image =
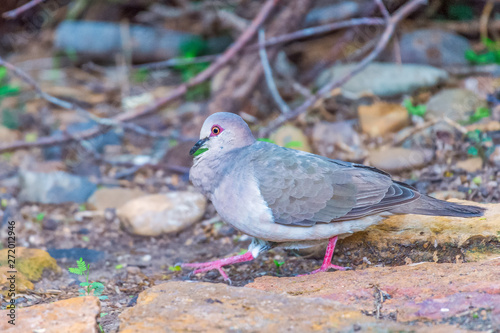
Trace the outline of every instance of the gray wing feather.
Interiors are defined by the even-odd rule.
[[[309,226],[319,223],[327,223],[358,218],[378,212],[388,210],[392,207],[418,199],[420,194],[407,185],[393,182],[389,175],[377,169],[341,161],[332,160],[319,156],[277,146],[269,143],[261,142],[255,144],[255,149],[252,156],[248,156],[254,168],[254,173],[263,197],[272,211],[276,223],[300,226]]]

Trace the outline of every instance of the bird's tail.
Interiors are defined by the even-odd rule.
[[[391,210],[392,213],[399,214],[411,214],[430,215],[441,216],[464,217],[476,217],[483,216],[485,208],[469,205],[465,205],[439,200],[422,194],[420,198]]]

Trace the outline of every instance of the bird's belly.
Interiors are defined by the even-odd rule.
[[[367,216],[359,219],[347,221],[327,223],[318,223],[311,227],[292,226],[275,223],[271,210],[267,205],[260,193],[257,183],[254,179],[248,179],[235,183],[229,182],[227,177],[214,192],[212,197],[212,201],[217,211],[223,220],[231,225],[238,230],[250,236],[269,241],[282,242],[312,241],[326,239],[339,235],[351,234],[355,232],[364,230],[370,226],[379,222],[388,215],[383,213]]]

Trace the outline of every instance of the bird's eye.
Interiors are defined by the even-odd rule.
[[[211,130],[211,136],[216,136],[220,134],[223,130],[222,129],[219,125],[214,125]]]

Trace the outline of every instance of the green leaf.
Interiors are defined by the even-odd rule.
[[[236,254],[238,255],[242,255],[248,252],[248,250],[246,249],[242,249]]]
[[[17,95],[20,91],[21,90],[19,86],[16,86],[7,85],[3,86],[0,86],[0,96],[6,96],[13,95]]]
[[[84,242],[89,242],[90,240],[88,236],[84,235],[81,237]]]
[[[122,269],[123,267],[123,265],[121,264],[119,264],[115,266],[115,269],[119,270],[117,269]]]
[[[173,272],[180,271],[182,270],[181,266],[177,265],[173,266],[169,266],[168,269],[168,270]]]
[[[291,141],[287,143],[286,143],[284,147],[287,148],[299,148],[303,146],[303,143],[299,141]]]
[[[77,265],[80,270],[82,273],[86,271],[87,271],[87,267],[88,267],[85,262],[81,257],[77,262]]]
[[[100,313],[100,316],[101,318],[109,314],[107,313]]]
[[[81,211],[86,211],[87,209],[86,210],[86,205],[84,204],[80,204],[78,210]]]
[[[482,180],[481,176],[477,176],[473,178],[472,181],[473,183],[477,185],[481,185],[482,181]]]
[[[43,221],[43,220],[45,216],[45,212],[41,212],[37,214],[35,218],[37,222],[39,222]]]
[[[97,297],[101,300],[105,300],[108,299],[108,296],[101,295]]]
[[[8,204],[8,203],[7,199],[3,198],[2,200],[1,198],[1,204],[2,208],[6,208]]]
[[[472,146],[468,148],[467,152],[469,155],[476,156],[478,155],[478,149],[476,147]]]
[[[403,102],[404,107],[406,108],[409,114],[422,117],[424,116],[427,110],[426,109],[426,105],[420,105],[414,106],[411,100],[409,99],[405,99]]]
[[[478,107],[475,112],[474,114],[469,117],[469,121],[470,123],[474,123],[484,118],[487,118],[491,116],[491,111],[489,108],[485,107]]]
[[[5,78],[7,74],[7,70],[4,66],[0,66],[0,82]]]
[[[72,267],[68,268],[69,272],[75,274],[82,275],[83,273],[79,268],[75,268]]]
[[[193,155],[194,157],[198,156],[207,151],[208,151],[208,148],[199,148]]]
[[[279,269],[285,262],[283,261],[281,262],[275,259],[274,260],[274,264],[275,264],[277,269]]]
[[[276,144],[273,140],[266,138],[258,138],[257,141],[267,142],[271,143]]]
[[[82,287],[86,287],[91,285],[91,283],[87,282],[81,282],[80,285]]]

